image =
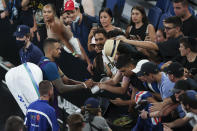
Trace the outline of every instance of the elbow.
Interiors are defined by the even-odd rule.
[[[58,89],[58,92],[61,94],[65,93],[64,92],[63,88],[59,88],[61,89]]]
[[[121,95],[124,95],[126,92],[126,90],[121,89],[120,92]]]

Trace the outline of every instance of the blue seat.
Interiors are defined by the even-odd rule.
[[[171,16],[173,16],[168,12],[163,14],[162,14],[159,21],[158,25],[158,29],[163,29],[164,25],[163,27],[163,20]]]
[[[195,15],[195,13],[194,9],[190,6],[189,5],[189,10],[192,15]]]
[[[111,9],[112,13],[113,12],[116,5],[117,5],[117,7],[118,9],[122,7],[124,7],[125,3],[125,0],[107,0],[106,3],[106,7]]]
[[[156,7],[159,7],[163,12],[167,12],[170,4],[171,4],[171,1],[169,0],[157,0]]]
[[[149,9],[148,18],[149,21],[156,29],[158,24],[161,14],[162,16],[162,10],[161,9],[157,7],[154,7]]]

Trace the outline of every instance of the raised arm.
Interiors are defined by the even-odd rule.
[[[71,43],[72,43],[73,37],[73,35],[71,31],[63,25],[64,24],[59,21],[61,20],[56,19],[54,23],[53,23],[51,27],[54,32],[54,33],[58,34],[59,38],[68,49],[73,53],[75,52],[73,47]]]
[[[125,36],[120,36],[116,39],[119,40],[120,40],[126,43],[139,47],[146,49],[156,50],[160,50],[159,49],[156,43],[149,41],[143,41],[129,40],[124,37]]]

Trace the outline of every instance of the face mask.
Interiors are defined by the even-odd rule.
[[[77,16],[75,20],[74,19],[73,23],[78,23],[79,19],[80,21],[80,16]]]
[[[22,40],[16,40],[16,42],[17,46],[21,47],[25,46],[25,40],[20,41]]]
[[[76,24],[79,22],[80,18],[80,16],[77,16],[75,20],[72,22],[72,26],[74,31],[76,30],[75,27],[76,29]]]

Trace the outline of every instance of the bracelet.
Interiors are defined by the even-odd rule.
[[[85,88],[87,88],[86,84],[84,82],[81,84],[83,84]]]
[[[59,77],[63,78],[65,75],[64,74]]]

